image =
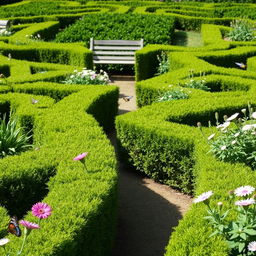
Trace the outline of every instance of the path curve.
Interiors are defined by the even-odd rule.
[[[159,184],[148,178],[144,175],[128,168],[123,163],[119,163],[119,205],[116,242],[113,251],[112,256],[163,256],[173,227],[177,226],[178,222],[187,210],[191,203],[191,197],[178,192],[165,185]],[[120,88],[119,105],[119,115],[127,112],[136,110],[136,101],[134,77],[112,77],[112,82]],[[116,135],[114,131],[109,137],[114,146],[116,147]],[[122,97],[133,96],[129,101],[125,101]]]

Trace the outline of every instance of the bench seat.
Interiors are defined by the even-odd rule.
[[[90,40],[90,48],[93,52],[93,60],[94,64],[127,64],[131,65],[135,64],[135,51],[140,49],[143,48],[143,39],[139,40],[94,40],[92,37]]]

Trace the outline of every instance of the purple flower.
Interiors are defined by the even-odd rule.
[[[51,208],[48,204],[39,202],[39,203],[34,204],[32,207],[32,214],[40,219],[44,219],[49,217],[52,213],[52,209]]]
[[[238,187],[239,188],[235,189],[234,194],[237,196],[245,196],[249,195],[254,192],[255,188],[251,186],[246,185],[248,186],[244,186]]]
[[[209,192],[206,192],[200,195],[192,201],[194,202],[192,203],[197,203],[205,201],[209,199],[213,194],[213,192],[211,191],[207,191]]]
[[[238,201],[235,202],[235,205],[242,206],[247,206],[251,205],[255,203],[255,200],[253,198],[249,198],[251,199],[247,199]]]
[[[254,251],[252,252],[256,251],[256,241],[253,241],[249,243],[248,248],[249,251]]]
[[[26,228],[31,230],[32,229],[39,229],[39,225],[38,224],[23,220],[22,219],[19,223],[22,225]]]

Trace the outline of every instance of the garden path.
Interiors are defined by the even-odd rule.
[[[202,47],[203,45],[202,39],[201,37],[201,33],[196,31],[189,31],[175,30],[174,34],[174,38],[172,40],[172,44],[175,45],[189,47]]]
[[[165,247],[168,242],[172,228],[177,226],[178,222],[187,210],[191,203],[191,198],[176,191],[165,185],[157,183],[140,173],[134,171],[126,166],[121,162],[119,162],[119,204],[116,242],[112,256],[160,256],[164,255]],[[119,104],[119,115],[131,111],[136,110],[136,101],[134,77],[113,77],[112,80],[120,89]],[[116,135],[114,131],[109,137],[115,147],[116,145]],[[131,100],[126,102],[122,98],[125,96],[134,96]]]

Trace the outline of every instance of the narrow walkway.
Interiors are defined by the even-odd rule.
[[[167,244],[173,227],[177,226],[179,219],[181,219],[191,203],[191,198],[176,191],[165,185],[159,184],[139,173],[127,168],[123,163],[119,163],[119,210],[116,242],[112,256],[163,256]],[[133,77],[117,77],[112,79],[116,85],[120,86],[119,115],[136,109],[135,84]],[[114,133],[109,136],[114,146],[116,146],[116,134]],[[127,96],[133,96],[128,102],[122,99]]]
[[[182,46],[189,47],[202,47],[203,45],[202,39],[201,37],[201,33],[196,31],[191,31],[175,30],[174,34],[174,38],[172,40],[172,45]]]

